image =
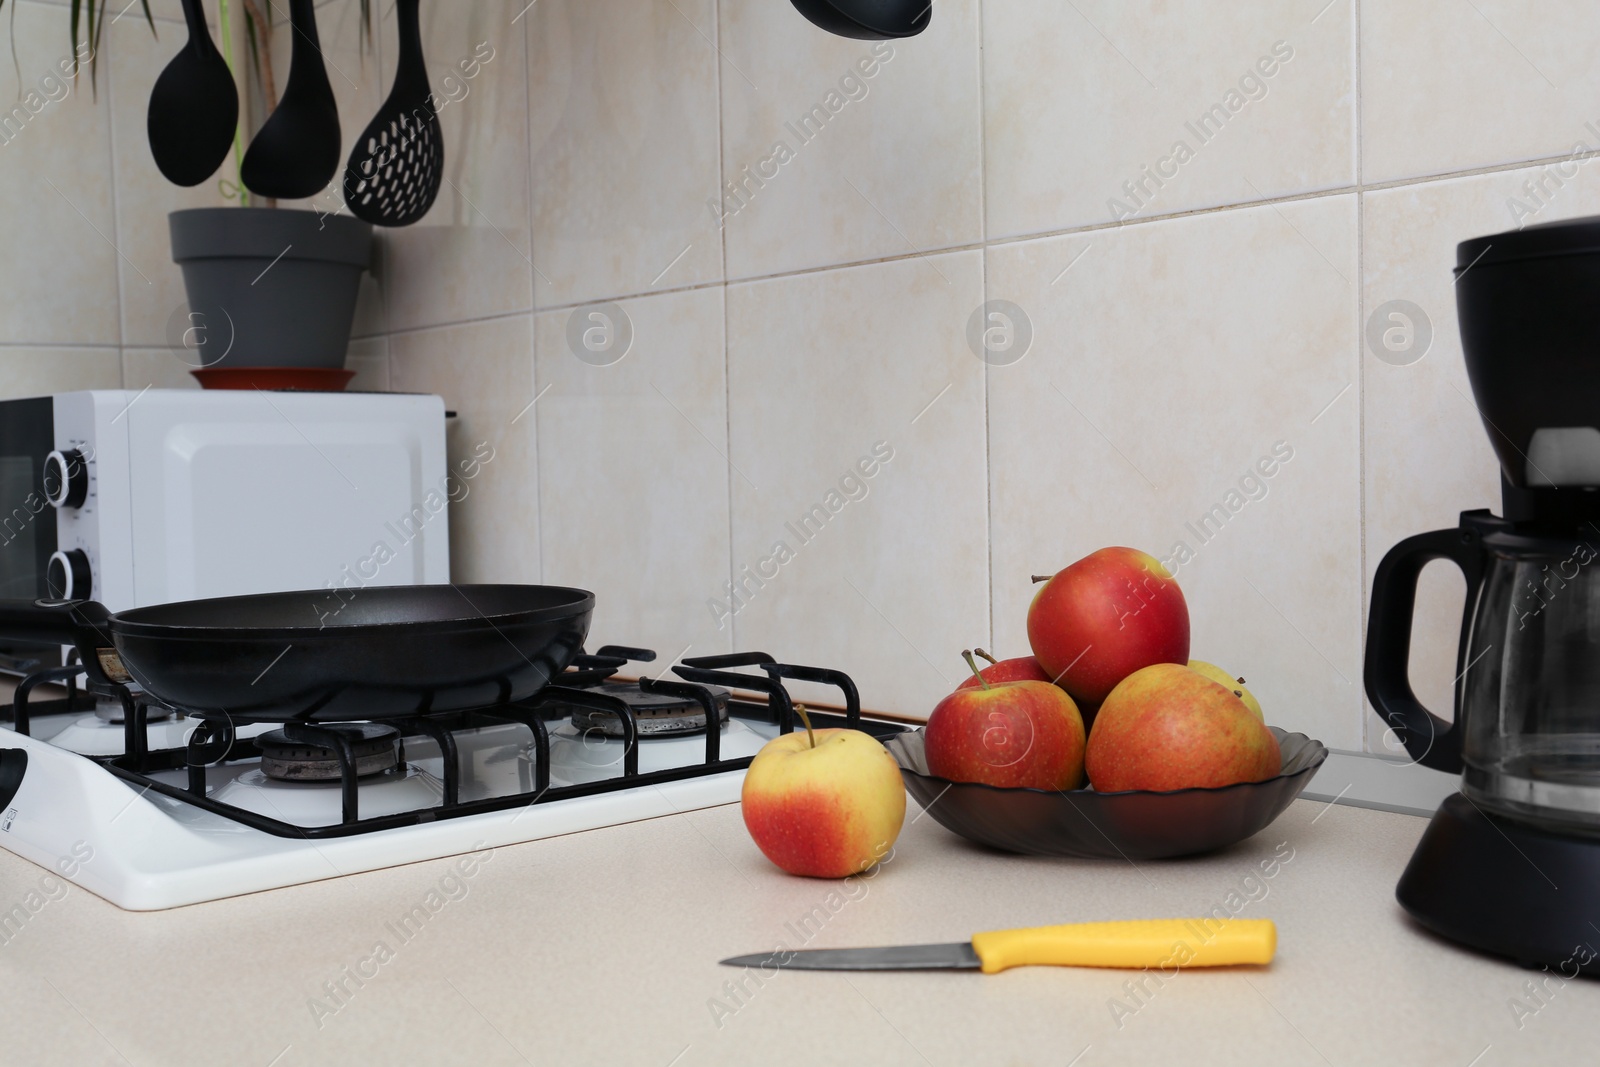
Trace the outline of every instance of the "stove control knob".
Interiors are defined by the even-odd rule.
[[[56,508],[79,508],[85,503],[89,488],[89,474],[85,458],[79,450],[70,449],[62,451],[51,451],[44,460],[43,483],[48,502]]]
[[[84,600],[90,597],[92,589],[92,579],[89,559],[82,549],[69,549],[53,553],[49,560],[47,570],[47,583],[50,597],[61,600]]]

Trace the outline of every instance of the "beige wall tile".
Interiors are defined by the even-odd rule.
[[[444,183],[432,210],[420,223],[386,233],[381,272],[391,328],[396,330],[530,310],[533,296],[528,190],[527,109],[527,55],[522,27],[511,22],[520,6],[482,0],[423,6],[421,14],[423,43],[434,93],[449,100],[448,74],[463,87],[439,112],[445,147]],[[392,17],[385,18],[382,32],[386,95],[397,48]],[[473,79],[462,79],[459,65],[487,52]],[[365,119],[351,128],[350,137],[365,126]]]
[[[1036,0],[984,5],[987,221],[990,238],[1144,217],[1352,184],[1355,177],[1353,3],[1335,0],[1325,8],[1292,0],[1237,4],[1216,0],[1177,5],[1157,0],[1060,3]],[[1202,125],[1213,104],[1223,108]]]
[[[958,652],[988,639],[983,365],[965,345],[967,318],[982,302],[981,255],[961,252],[733,286],[728,293],[728,349],[733,512],[733,564],[742,602],[729,621],[735,648],[764,650],[781,660],[834,667],[853,675],[866,707],[924,716],[966,673]],[[863,478],[857,466],[865,458],[873,476]],[[836,702],[839,694],[822,690],[819,698]]]
[[[618,305],[630,324],[632,342],[620,361],[599,366],[609,355],[575,355],[568,336],[591,323],[584,310],[541,313],[536,324],[540,531],[546,582],[592,589],[598,597],[590,647],[612,643],[654,648],[661,656],[656,669],[665,669],[671,658],[731,651],[731,629],[718,627],[705,602],[723,590],[729,570],[728,443],[724,366],[722,290],[709,289],[627,300]]]
[[[1386,319],[1385,304],[1403,299],[1421,308],[1432,338],[1427,349],[1378,354],[1368,346],[1363,352],[1365,391],[1365,506],[1368,584],[1384,554],[1405,536],[1456,525],[1460,511],[1482,507],[1500,511],[1498,464],[1474,405],[1461,353],[1452,270],[1459,241],[1512,228],[1509,200],[1529,203],[1523,188],[1530,180],[1555,190],[1556,169],[1532,168],[1370,192],[1365,196],[1365,305],[1367,316]],[[1465,585],[1454,565],[1441,561],[1425,568],[1416,607],[1410,674],[1419,699],[1445,718],[1449,717]],[[1528,221],[1543,222],[1600,211],[1600,179],[1585,169],[1548,198],[1549,207]],[[1399,753],[1397,739],[1384,740],[1385,723],[1369,718],[1369,748]]]
[[[980,238],[980,130],[977,6],[974,0],[941,0],[926,31],[912,40],[872,43],[835,37],[808,24],[789,4],[758,0],[726,0],[721,5],[723,181],[737,183],[746,191],[726,201],[725,239],[728,277],[749,277],[804,268],[899,255],[974,242]],[[817,107],[821,117],[804,127],[801,121]]]
[[[479,452],[492,457],[471,482],[467,495],[450,506],[452,581],[538,583],[540,572],[537,531],[537,474],[533,374],[531,316],[521,315],[457,326],[398,334],[390,339],[390,384],[394,391],[436,393],[458,417],[448,421],[447,443],[452,469]]]
[[[169,349],[164,348],[125,348],[122,352],[122,387],[135,390],[147,388],[174,389],[201,388],[199,383],[191,373],[194,367]]]
[[[706,202],[716,197],[719,183],[716,55],[707,42],[716,34],[715,3],[707,0],[544,0],[524,17],[528,27],[536,293],[540,307],[721,279],[721,240]]]
[[[57,7],[19,0],[3,13],[20,70],[7,59],[0,69],[0,201],[6,205],[5,254],[0,263],[0,339],[6,343],[117,344],[117,284],[110,121],[105,102],[93,99],[85,76],[76,87],[61,75],[57,63],[71,58],[64,13]]]
[[[88,389],[114,389],[122,387],[122,376],[117,351],[113,348],[30,347],[0,345],[0,398],[40,396],[58,392]]]
[[[988,296],[1020,305],[1033,324],[1034,342],[1024,359],[989,371],[995,654],[1026,654],[1030,575],[1051,573],[1104,545],[1128,545],[1173,562],[1190,609],[1193,654],[1246,677],[1272,723],[1348,749],[1360,746],[1360,564],[1355,196],[1344,196],[1265,207],[1232,210],[1078,236],[1035,240],[989,249]],[[1275,448],[1293,455],[1268,478],[1247,476]],[[1219,505],[1226,520],[1196,525]]]
[[[356,374],[347,387],[350,391],[390,391],[389,356],[389,342],[387,337],[353,340],[347,353],[346,368]]]
[[[1600,145],[1600,111],[1600,72],[1593,60],[1600,43],[1600,25],[1594,5],[1581,0],[1367,0],[1362,4],[1361,27],[1363,169],[1365,181],[1382,181],[1567,154],[1581,141],[1592,150]]]

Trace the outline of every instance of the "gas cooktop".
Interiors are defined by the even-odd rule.
[[[129,910],[155,910],[737,801],[744,771],[765,741],[794,728],[796,719],[785,679],[830,685],[840,693],[843,711],[812,711],[817,726],[851,726],[885,739],[906,727],[862,717],[856,687],[843,672],[777,662],[762,652],[686,659],[672,668],[677,678],[622,679],[615,673],[630,662],[653,662],[651,650],[610,645],[579,658],[531,700],[444,713],[421,712],[379,723],[259,723],[220,711],[184,715],[130,686],[78,689],[80,673],[71,666],[38,670],[19,683],[13,705],[0,709],[0,844]],[[45,682],[68,686],[66,697],[34,698]]]

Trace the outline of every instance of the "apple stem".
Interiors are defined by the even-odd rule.
[[[974,659],[973,652],[969,650],[963,650],[962,655],[974,675],[983,689],[987,690],[992,687],[983,676],[978,668]]]
[[[1032,575],[1031,578],[1032,583],[1036,584],[1049,581],[1054,576],[1048,575]]]
[[[981,648],[977,648],[973,650],[977,655],[987,660],[992,664],[995,664],[999,662],[996,658]]]
[[[793,708],[798,714],[807,733],[808,739],[808,747],[813,749],[816,747],[815,734],[808,714],[803,704],[796,703]]]

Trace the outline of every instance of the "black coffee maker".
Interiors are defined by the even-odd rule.
[[[1466,241],[1457,246],[1456,297],[1462,344],[1475,401],[1502,468],[1502,517],[1483,510],[1464,512],[1457,528],[1410,536],[1388,552],[1374,575],[1363,681],[1370,700],[1420,764],[1462,776],[1461,789],[1436,812],[1397,888],[1398,901],[1419,923],[1448,939],[1523,962],[1600,975],[1600,914],[1600,221],[1599,217],[1537,226]],[[1467,599],[1459,646],[1452,722],[1431,714],[1416,698],[1406,676],[1416,583],[1422,565],[1437,558],[1455,561],[1466,577]]]

